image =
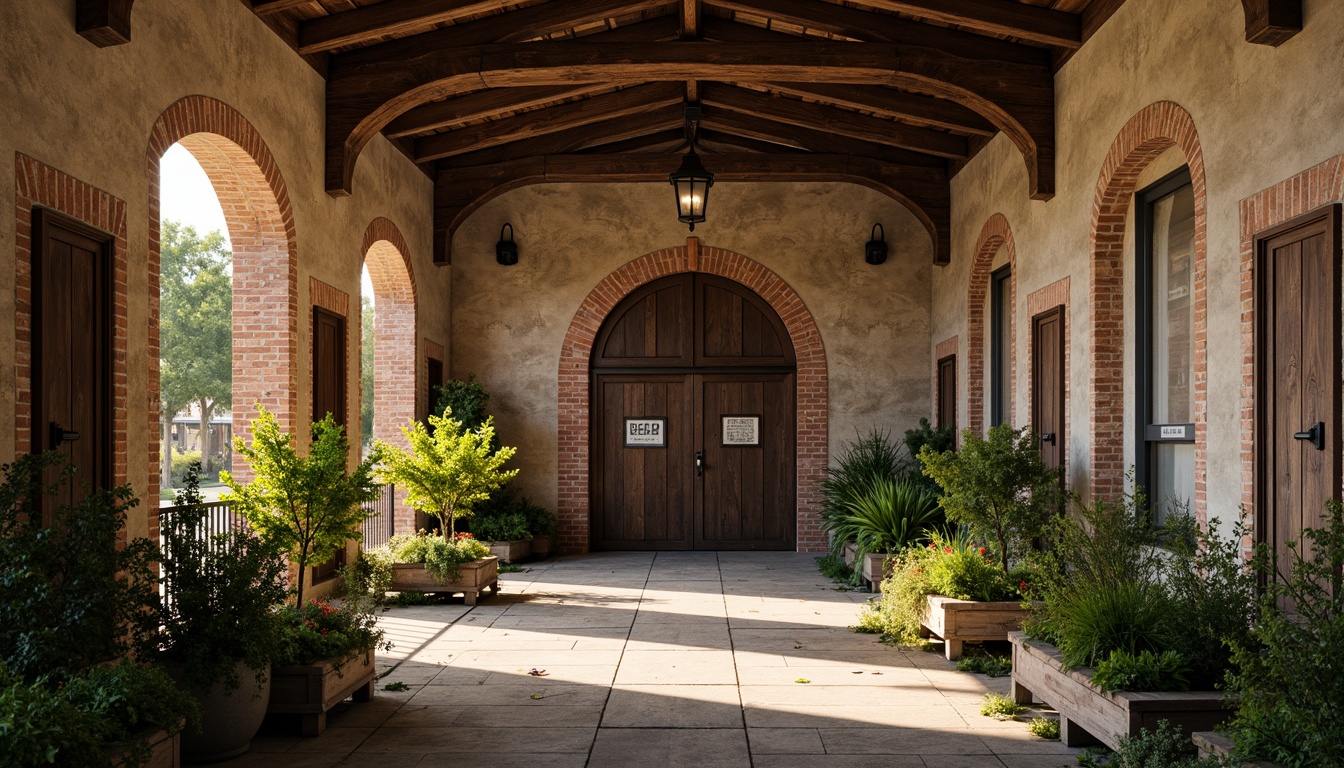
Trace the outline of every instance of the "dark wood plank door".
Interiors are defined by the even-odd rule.
[[[346,399],[346,357],[347,333],[345,317],[320,307],[314,307],[313,326],[313,347],[312,418],[315,423],[330,413],[336,423],[345,426],[347,418]]]
[[[1258,455],[1257,486],[1259,490],[1258,539],[1272,546],[1286,569],[1287,543],[1302,542],[1303,528],[1322,526],[1326,501],[1338,497],[1340,478],[1340,242],[1340,207],[1334,205],[1264,234],[1257,242],[1258,307],[1257,361]]]
[[[598,549],[661,550],[691,549],[694,544],[694,514],[696,422],[694,416],[694,376],[682,374],[662,375],[622,375],[598,375],[596,385],[598,407],[594,432],[601,442],[595,446],[598,458],[592,482],[596,514],[593,519],[593,546]],[[627,419],[661,423],[660,435],[648,435],[649,440],[627,439]]]
[[[941,429],[950,429],[955,433],[957,429],[957,400],[956,385],[957,379],[955,354],[937,360],[937,413],[936,428]]]
[[[1056,468],[1063,465],[1065,454],[1065,438],[1064,306],[1059,305],[1032,318],[1032,380],[1031,425],[1041,439],[1042,458],[1047,467]]]
[[[696,548],[715,550],[768,550],[793,549],[795,538],[795,433],[794,378],[792,374],[766,375],[706,375],[697,377],[697,410],[701,427],[700,442],[703,465],[698,474]]]
[[[82,487],[103,488],[111,486],[111,314],[110,279],[112,237],[55,212],[41,209],[35,212],[36,227],[33,256],[33,281],[32,376],[33,386],[32,449],[37,452],[54,449],[64,454],[77,471],[76,481],[65,488],[59,502],[74,503],[82,496]]]

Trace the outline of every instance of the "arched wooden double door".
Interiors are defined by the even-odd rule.
[[[598,333],[592,356],[593,457],[591,479],[592,549],[715,550],[794,550],[796,518],[795,489],[795,357],[789,335],[778,315],[763,299],[741,284],[716,276],[693,273],[662,278],[638,289],[616,306]]]

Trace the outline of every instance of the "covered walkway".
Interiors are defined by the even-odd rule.
[[[898,650],[851,630],[867,594],[838,591],[817,572],[812,555],[787,553],[607,553],[550,561],[503,577],[503,594],[471,609],[458,605],[393,608],[384,615],[384,625],[397,647],[379,660],[389,671],[371,704],[341,704],[319,739],[289,738],[264,729],[249,754],[228,766],[483,766],[543,768],[662,766],[785,768],[1029,768],[1074,765],[1073,750],[1031,736],[1024,722],[999,723],[977,713],[986,691],[1006,692],[1009,679],[959,673],[938,654]],[[381,690],[395,680],[410,686],[404,693]]]

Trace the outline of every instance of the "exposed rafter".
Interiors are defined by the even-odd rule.
[[[866,6],[900,12],[921,19],[950,24],[986,35],[1004,35],[1042,46],[1069,48],[1078,48],[1082,41],[1081,21],[1077,14],[1003,0],[860,0]]]
[[[603,144],[645,136],[669,130],[682,124],[682,109],[678,108],[665,108],[660,112],[650,112],[623,118],[616,118],[497,146],[446,157],[436,162],[436,166],[440,173],[447,169],[509,162],[512,158],[542,155],[557,155]]]
[[[1303,29],[1303,15],[1302,0],[1242,0],[1245,16],[1247,42],[1276,46],[1283,44]]]
[[[715,83],[706,85],[702,90],[702,103],[749,116],[772,120],[781,123],[865,141],[880,145],[884,144],[951,159],[964,159],[969,155],[966,138],[948,133],[913,127],[882,119],[808,103],[794,99],[776,97],[755,91]]]
[[[259,16],[265,16],[274,15],[310,4],[314,0],[252,0],[251,7],[254,13]]]
[[[415,162],[421,163],[468,152],[538,137],[609,120],[616,120],[681,104],[683,100],[683,87],[678,83],[651,83],[527,113],[513,117],[475,125],[420,139],[415,142]]]
[[[401,138],[444,128],[456,124],[474,121],[588,95],[611,88],[608,84],[582,84],[573,87],[559,86],[545,86],[491,89],[439,102],[433,102],[411,110],[391,121],[383,132],[390,138]]]
[[[765,83],[765,87],[784,94],[813,99],[829,104],[868,112],[916,124],[982,136],[991,136],[998,131],[993,124],[976,113],[951,101],[874,86],[797,83]]]
[[[131,42],[131,17],[133,0],[76,0],[76,32],[90,42],[99,47],[108,47]]]
[[[750,115],[707,106],[704,116],[704,126],[722,133],[821,154],[841,154],[868,157],[911,166],[945,168],[947,161],[941,158],[883,144],[838,135],[821,130],[800,127],[759,115]]]
[[[404,35],[426,30],[437,24],[455,22],[474,16],[504,9],[516,4],[516,0],[387,0],[383,2],[301,22],[298,29],[299,50],[303,53],[312,53],[375,41],[383,37]]]
[[[495,196],[528,184],[551,182],[636,182],[665,181],[668,174],[677,167],[681,155],[613,154],[519,157],[505,163],[440,172],[435,187],[435,261],[441,264],[451,264],[451,236],[470,214]],[[935,263],[947,263],[950,233],[950,199],[946,173],[943,169],[905,166],[876,160],[839,155],[795,154],[715,154],[712,159],[717,181],[848,181],[873,188],[895,199],[909,209],[925,227],[934,242]]]

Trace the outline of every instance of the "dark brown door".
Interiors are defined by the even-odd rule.
[[[111,485],[111,383],[110,360],[111,328],[110,275],[112,237],[52,211],[37,209],[33,256],[33,285],[32,372],[33,390],[32,447],[34,451],[59,450],[77,470],[76,481],[65,488],[59,501],[73,503],[82,496],[81,487],[105,488]]]
[[[320,307],[315,307],[313,321],[313,422],[319,421],[330,413],[336,423],[344,426],[346,422],[346,318]]]
[[[1281,568],[1287,569],[1287,543],[1302,541],[1303,528],[1322,526],[1325,502],[1338,496],[1340,477],[1340,242],[1340,206],[1330,206],[1257,237],[1258,315],[1257,350],[1258,538],[1278,553]]]
[[[656,281],[631,294],[615,308],[599,332],[594,347],[592,397],[592,544],[595,549],[793,549],[795,540],[795,383],[792,345],[779,317],[762,299],[740,284],[715,276],[683,274]]]
[[[1031,426],[1039,434],[1043,461],[1048,467],[1055,468],[1063,466],[1065,457],[1064,314],[1063,304],[1032,317],[1032,379]]]
[[[937,429],[951,429],[955,433],[957,428],[956,417],[957,405],[956,382],[956,359],[954,354],[937,360]]]

